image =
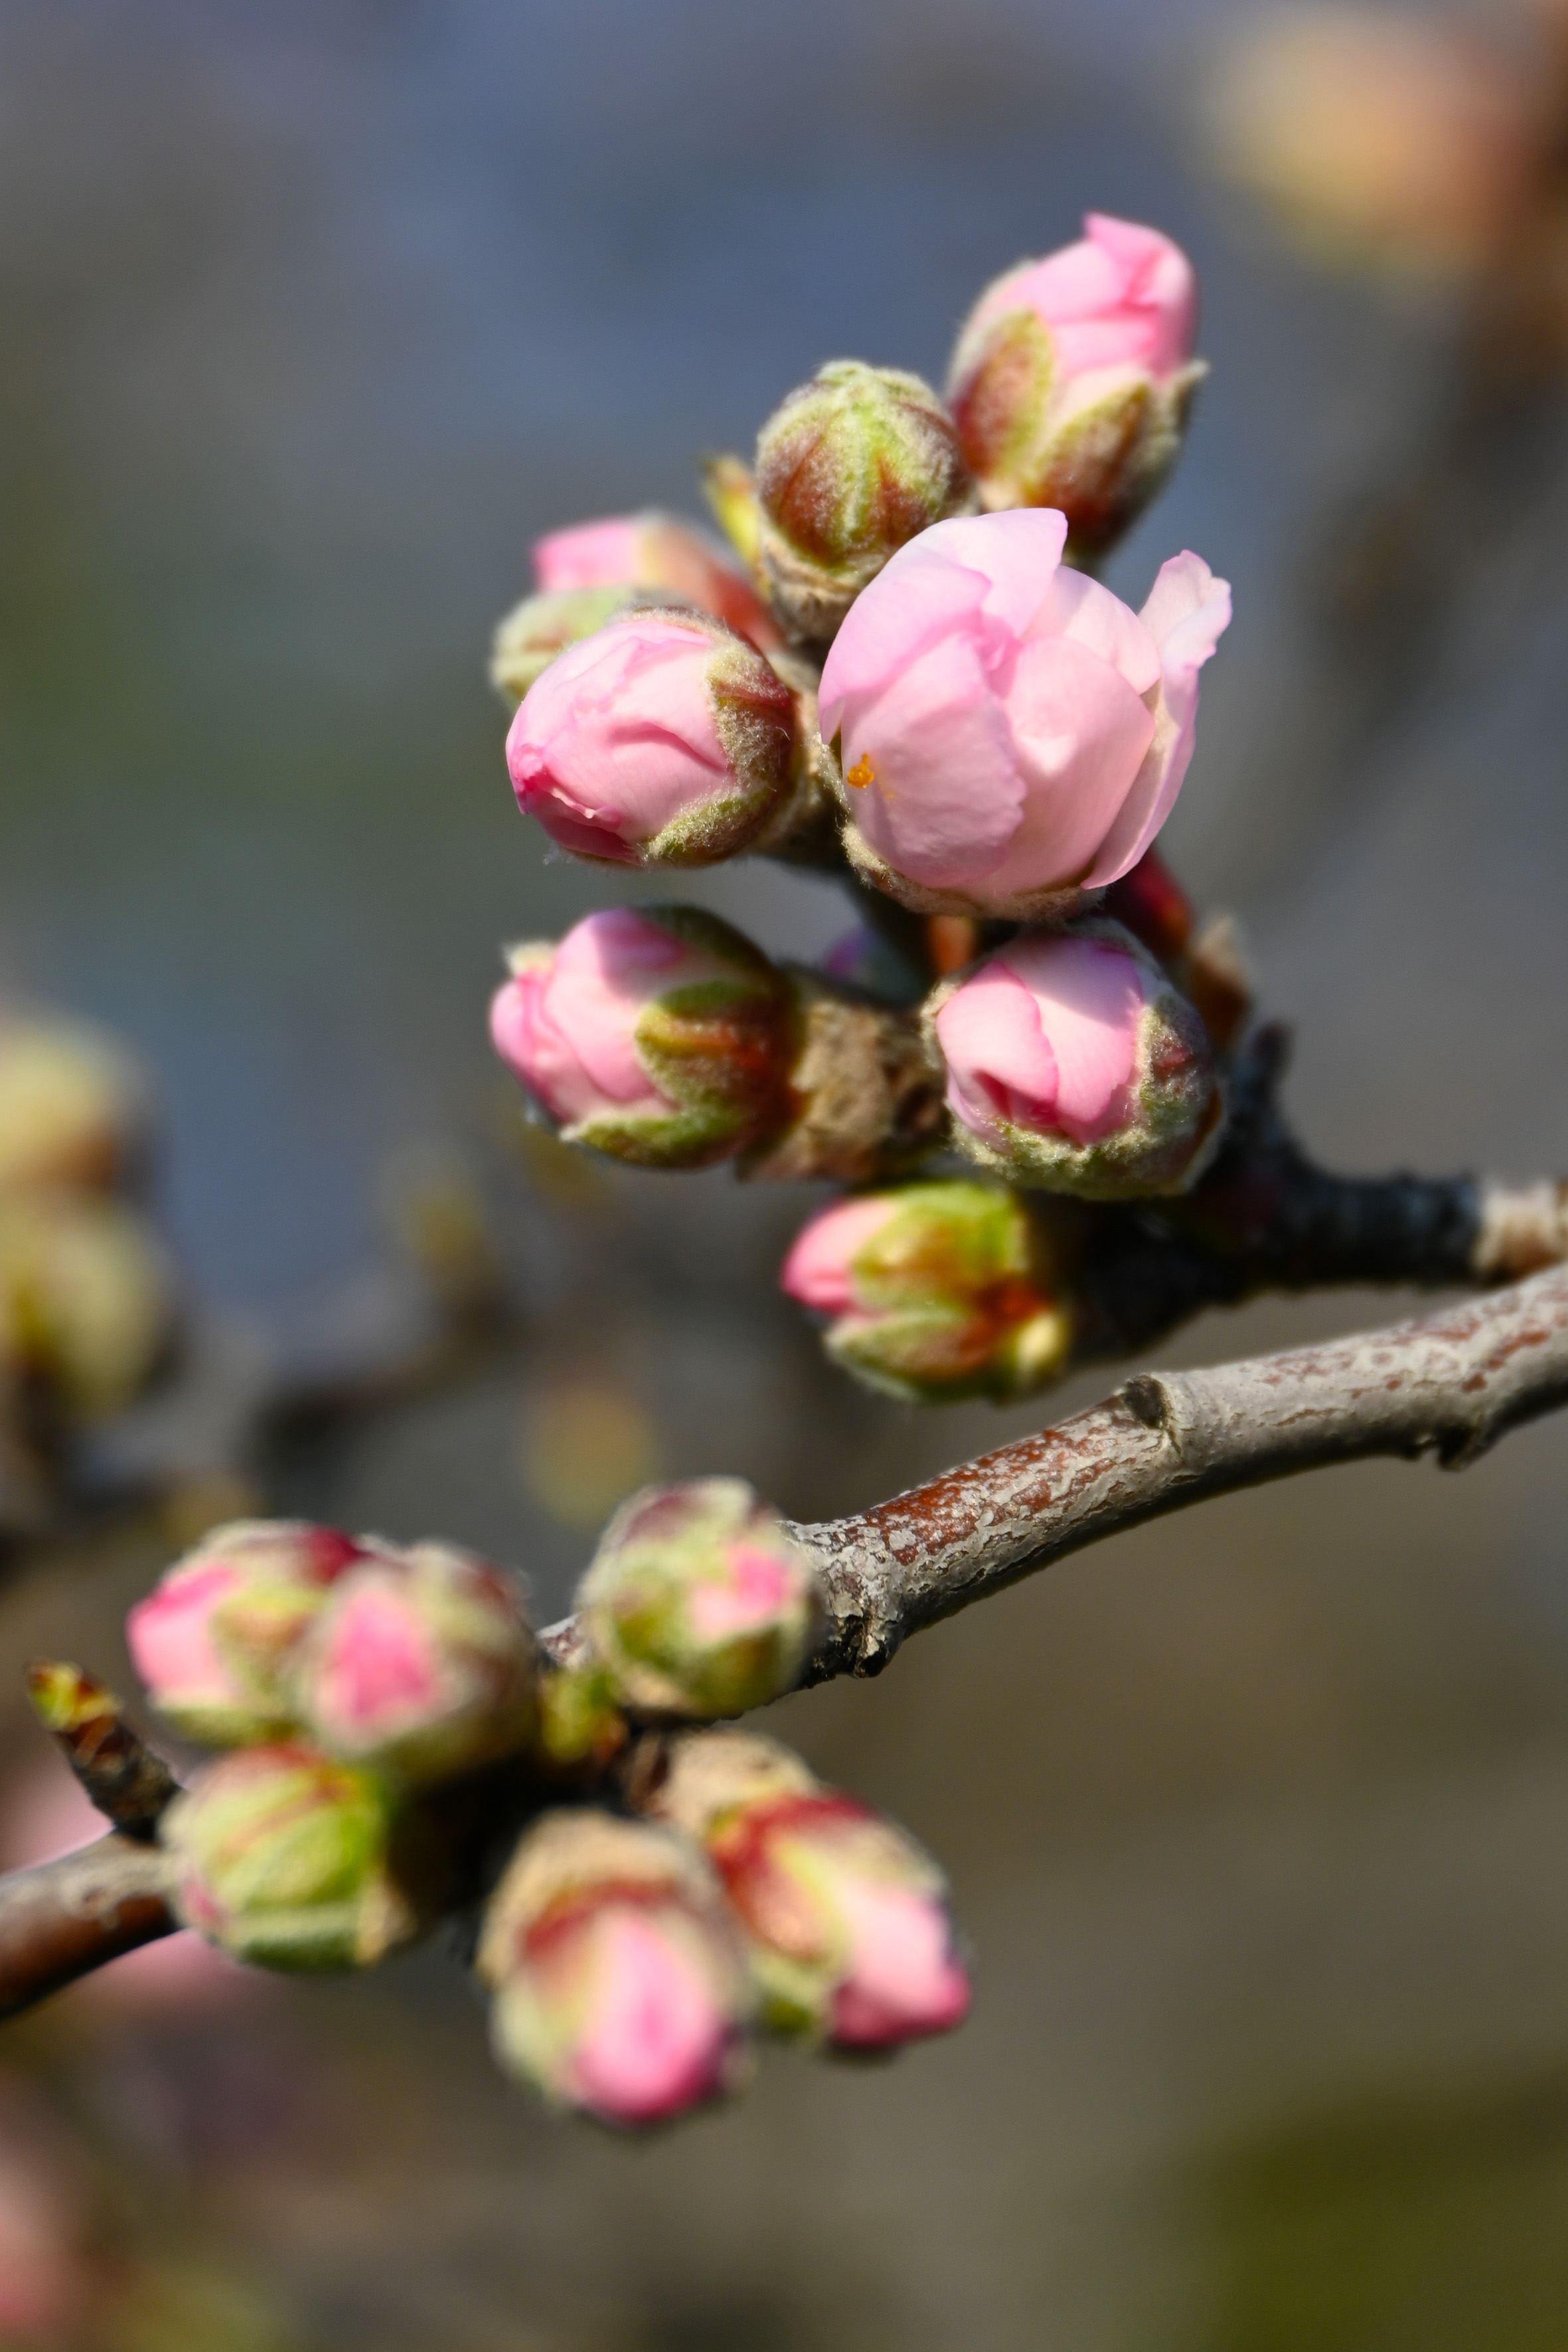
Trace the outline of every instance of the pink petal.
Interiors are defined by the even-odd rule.
[[[1200,671],[1212,655],[1232,615],[1229,583],[1215,578],[1202,559],[1187,551],[1163,564],[1140,617],[1161,651],[1163,678],[1152,740],[1133,786],[1100,847],[1088,882],[1096,887],[1120,878],[1142,856],[1168,817],[1183,783],[1194,747]]]
[[[564,1037],[599,1095],[618,1105],[647,1104],[668,1108],[637,1055],[634,1032],[644,1005],[679,981],[690,958],[680,940],[630,909],[603,910],[584,919],[562,941],[548,973],[543,998],[544,1013]]]
[[[998,959],[994,959],[956,990],[935,1016],[936,1033],[948,1071],[947,1100],[956,1118],[982,1135],[994,1131],[999,1119],[1042,1129],[1051,1126],[1057,1105],[1058,1076],[1055,1055],[1043,1032],[1033,997],[1021,980]]]
[[[1089,871],[1135,779],[1154,731],[1154,720],[1144,702],[1121,673],[1073,637],[1030,638],[1021,649],[1005,708],[1026,789],[1022,816],[1005,859],[986,874],[987,890],[997,897],[1077,882]]]
[[[854,1303],[852,1267],[859,1250],[887,1223],[892,1206],[884,1195],[846,1200],[826,1209],[806,1225],[794,1244],[780,1274],[780,1288],[805,1306],[829,1313],[841,1313]]]
[[[399,1596],[368,1582],[363,1589],[342,1597],[332,1626],[331,1648],[321,1666],[314,1693],[316,1712],[343,1731],[357,1736],[384,1728],[387,1723],[439,1704],[445,1689],[426,1635],[416,1614]]]
[[[1057,1066],[1058,1089],[1049,1124],[1081,1144],[1092,1142],[1121,1123],[1126,1116],[1125,1089],[1134,1071],[1144,999],[1141,973],[1131,957],[1110,942],[1080,937],[1036,933],[1013,941],[996,959],[1026,990]]]
[[[573,2065],[574,2087],[584,2103],[615,2120],[646,2124],[674,2114],[701,2099],[718,2086],[728,2034],[726,2019],[697,1961],[640,1908],[627,1905],[605,1905],[594,1922],[580,1962],[593,1970],[585,2020]]]
[[[833,2038],[850,2045],[875,2046],[949,2029],[962,2021],[970,2003],[968,1975],[952,1955],[950,1926],[944,1907],[935,1896],[845,1874],[835,1888],[850,1939],[849,1971],[835,1996]]]
[[[173,1573],[127,1613],[126,1639],[135,1670],[155,1701],[168,1700],[187,1705],[243,1703],[244,1695],[213,1644],[210,1633],[212,1611],[239,1582],[238,1571],[229,1561],[213,1559]]]
[[[690,1593],[687,1611],[693,1631],[701,1641],[717,1641],[763,1627],[791,1605],[797,1580],[786,1562],[761,1549],[740,1542],[730,1545],[725,1554],[728,1580],[713,1580],[698,1585]]]
[[[533,561],[536,589],[542,593],[630,583],[644,577],[638,567],[638,554],[645,519],[633,515],[609,518],[564,529],[542,537],[533,544]]]
[[[846,716],[842,752],[847,778],[869,769],[869,782],[854,794],[855,814],[866,837],[894,868],[930,887],[946,887],[974,879],[996,866],[1016,830],[1024,797],[1005,718],[987,678],[980,652],[970,635],[952,635],[927,646],[890,684],[885,694]]]
[[[1144,622],[1108,590],[1088,574],[1063,567],[1055,573],[1042,603],[1025,633],[1027,639],[1060,635],[1083,646],[1121,674],[1137,695],[1143,697],[1160,681],[1162,670],[1160,652]]]

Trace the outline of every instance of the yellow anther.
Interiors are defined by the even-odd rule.
[[[846,780],[848,785],[857,789],[863,789],[874,781],[875,772],[870,757],[863,754],[847,772]]]

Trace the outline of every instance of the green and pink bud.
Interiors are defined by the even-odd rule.
[[[507,739],[507,761],[519,804],[563,849],[587,858],[632,867],[700,866],[768,845],[789,830],[810,788],[795,696],[760,652],[716,621],[689,611],[640,609],[613,620],[552,658],[524,695]]]
[[[1179,247],[1155,229],[1108,216],[1089,214],[1083,240],[1006,272],[985,290],[961,331],[950,373],[949,395],[960,438],[986,508],[1049,507],[1066,514],[1074,557],[1093,556],[1116,540],[1156,492],[1178,456],[1192,394],[1205,371],[1192,356],[1198,290],[1192,266]]]
[[[903,1832],[862,1804],[822,1786],[799,1759],[775,1743],[737,1732],[691,1734],[679,1742],[655,1802],[659,1816],[706,1848],[741,1926],[769,2028],[847,2051],[883,2049],[951,2029],[969,2009],[970,1981],[955,1944],[945,1881],[931,1858]]]
[[[289,1688],[299,1719],[328,1754],[405,1787],[452,1779],[517,1753],[531,1741],[537,1722],[537,1659],[534,1640],[517,1592],[501,1571],[467,1553],[434,1542],[360,1558],[342,1573],[290,1663]]]
[[[1195,1179],[1218,1142],[1224,1107],[1213,1048],[1201,1018],[1139,942],[1119,924],[1089,918],[1068,931],[1025,933],[931,999],[926,1017],[946,1066],[954,1140],[969,1158],[1015,1181],[1103,1201],[1181,1192]]]
[[[389,1851],[390,1822],[385,1795],[371,1777],[299,1745],[243,1748],[205,1766],[163,1816],[160,1834],[172,1865],[172,1904],[182,1922],[240,1960],[282,1969],[312,1970],[371,1965],[419,1931],[420,1919],[392,1870]]]
[[[488,1906],[479,1951],[478,1970],[493,1993],[492,2035],[500,2061],[556,2105],[630,2129],[660,2124],[735,2089],[744,2075],[752,1996],[739,1943],[714,1875],[696,1847],[663,1829],[585,1809],[546,1813],[527,1832]]]
[[[625,1703],[640,1711],[675,1717],[727,1717],[763,1705],[794,1685],[819,1625],[821,1601],[811,1559],[789,1535],[780,1516],[739,1478],[708,1478],[646,1491],[631,1499],[612,1519],[578,1591],[579,1622]]]
[[[207,1746],[230,1747],[275,1738],[296,1727],[297,1717],[284,1685],[291,1654],[322,1607],[333,1580],[363,1553],[360,1544],[334,1528],[287,1521],[251,1521],[218,1527],[163,1574],[157,1586],[127,1614],[126,1636],[132,1660],[153,1706],[179,1732]]]
[[[896,551],[934,522],[973,508],[973,488],[951,416],[933,390],[917,375],[851,361],[831,362],[784,400],[761,430],[753,480],[758,509],[760,569],[775,607],[795,638],[816,646],[830,641],[853,600]]]
[[[795,1023],[792,995],[784,977],[733,928],[697,909],[657,908],[606,910],[588,916],[557,944],[540,943],[512,951],[510,978],[492,1002],[490,1032],[497,1049],[566,1139],[641,1166],[695,1169],[732,1157],[787,1118]]]
[[[785,1294],[829,1318],[824,1342],[834,1360],[871,1386],[908,1402],[932,1402],[983,1395],[1002,1401],[1033,1392],[1064,1371],[1075,1328],[1070,1296],[1055,1265],[1046,1227],[1016,1193],[994,1185],[963,1180],[936,1180],[845,1199],[824,1211],[802,1230],[779,1276]]]

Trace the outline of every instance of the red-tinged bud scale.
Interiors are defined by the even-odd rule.
[[[493,1993],[492,2031],[498,2058],[552,2103],[629,2129],[659,2124],[738,2087],[746,2065],[746,2033],[753,2001],[738,1939],[710,1869],[695,1847],[664,1829],[585,1809],[546,1813],[525,1835],[486,1908],[478,1970]]]

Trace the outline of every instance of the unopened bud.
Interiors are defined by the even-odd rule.
[[[172,1903],[182,1921],[242,1960],[289,1970],[370,1965],[416,1932],[419,1919],[389,1867],[387,1801],[371,1777],[296,1745],[246,1748],[205,1766],[163,1818],[160,1835],[174,1864]]]
[[[568,1773],[582,1766],[603,1767],[627,1743],[628,1727],[617,1697],[615,1682],[605,1668],[590,1655],[563,1665],[550,1664],[542,1675],[539,1689],[538,1752],[549,1766]]]
[[[765,957],[731,927],[699,909],[657,908],[605,910],[584,919],[558,945],[540,944],[513,951],[511,977],[491,1004],[494,1045],[565,1138],[639,1165],[695,1169],[732,1157],[785,1116],[794,1015],[788,985]]]
[[[442,1544],[426,1543],[365,1556],[344,1570],[292,1660],[289,1681],[298,1715],[312,1738],[334,1756],[403,1783],[425,1784],[459,1775],[517,1752],[531,1740],[536,1723],[536,1655],[533,1637],[511,1583],[490,1565]]]
[[[579,1590],[578,1607],[584,1632],[626,1703],[644,1711],[679,1716],[730,1717],[765,1704],[794,1685],[816,1628],[821,1601],[809,1556],[786,1533],[781,1517],[739,1478],[710,1478],[644,1490],[614,1517]]]
[[[644,589],[706,612],[765,652],[782,648],[783,641],[776,624],[733,559],[700,526],[654,509],[568,528],[536,541],[532,555],[539,591],[576,591],[618,586]]]
[[[809,786],[794,694],[760,652],[716,622],[691,611],[637,610],[615,620],[551,660],[521,702],[507,740],[507,761],[519,804],[563,849],[602,862],[643,867],[705,866],[752,850],[787,831]]]
[[[966,977],[935,992],[927,1013],[946,1064],[954,1141],[979,1164],[1018,1181],[1101,1200],[1183,1192],[1194,1180],[1216,1143],[1224,1108],[1212,1046],[1200,1018],[1131,933],[1112,922],[1089,918],[1069,931],[1024,933]]]
[[[1074,1332],[1070,1300],[1052,1266],[1045,1226],[1016,1194],[987,1183],[944,1179],[847,1199],[824,1211],[802,1231],[783,1267],[780,1285],[789,1296],[832,1318],[824,1339],[832,1358],[868,1384],[908,1402],[937,1402],[982,1395],[1001,1400],[1033,1392],[1065,1370]]]
[[[789,1750],[746,1734],[722,1731],[688,1735],[674,1746],[668,1772],[654,1801],[658,1815],[707,1848],[744,1934],[765,2021],[773,2031],[819,2040],[846,2050],[884,2048],[953,2027],[965,2016],[971,1996],[967,1974],[956,1953],[944,1879],[933,1862],[905,1832],[857,1801],[824,1787]]]
[[[850,360],[826,363],[811,381],[791,394],[763,426],[758,439],[755,483],[760,513],[760,565],[775,606],[795,637],[816,645],[830,641],[854,598],[900,548],[934,522],[973,509],[973,489],[952,419],[935,392],[918,376]]]
[[[0,1191],[28,1189],[103,1190],[122,1182],[145,1150],[149,1116],[145,1087],[132,1062],[111,1039],[85,1025],[60,1020],[0,1021]]]
[[[478,1959],[479,1973],[493,1992],[492,2032],[498,2057],[552,2103],[625,2127],[655,2125],[736,2087],[743,2072],[752,1996],[736,1937],[712,1873],[696,1848],[666,1830],[586,1810],[548,1812],[527,1832],[487,1907]]]
[[[1149,501],[1175,461],[1193,391],[1205,370],[1191,358],[1197,291],[1192,267],[1178,247],[1153,228],[1090,214],[1084,240],[1007,272],[984,291],[961,332],[950,374],[949,395],[963,449],[987,507],[1048,506],[1067,514],[1073,556],[1093,555],[1114,541]]]
[[[147,1223],[132,1209],[111,1200],[64,1193],[18,1192],[0,1197],[0,1380],[7,1371],[42,1385],[68,1415],[91,1419],[121,1412],[147,1383],[169,1343],[174,1317],[173,1283],[166,1257]]]
[[[362,1553],[360,1545],[333,1528],[286,1521],[251,1521],[219,1527],[164,1572],[152,1592],[132,1609],[126,1620],[126,1640],[135,1669],[157,1711],[186,1736],[207,1745],[228,1747],[276,1737],[294,1727],[297,1718],[282,1686],[290,1654],[321,1608],[332,1580]]]

